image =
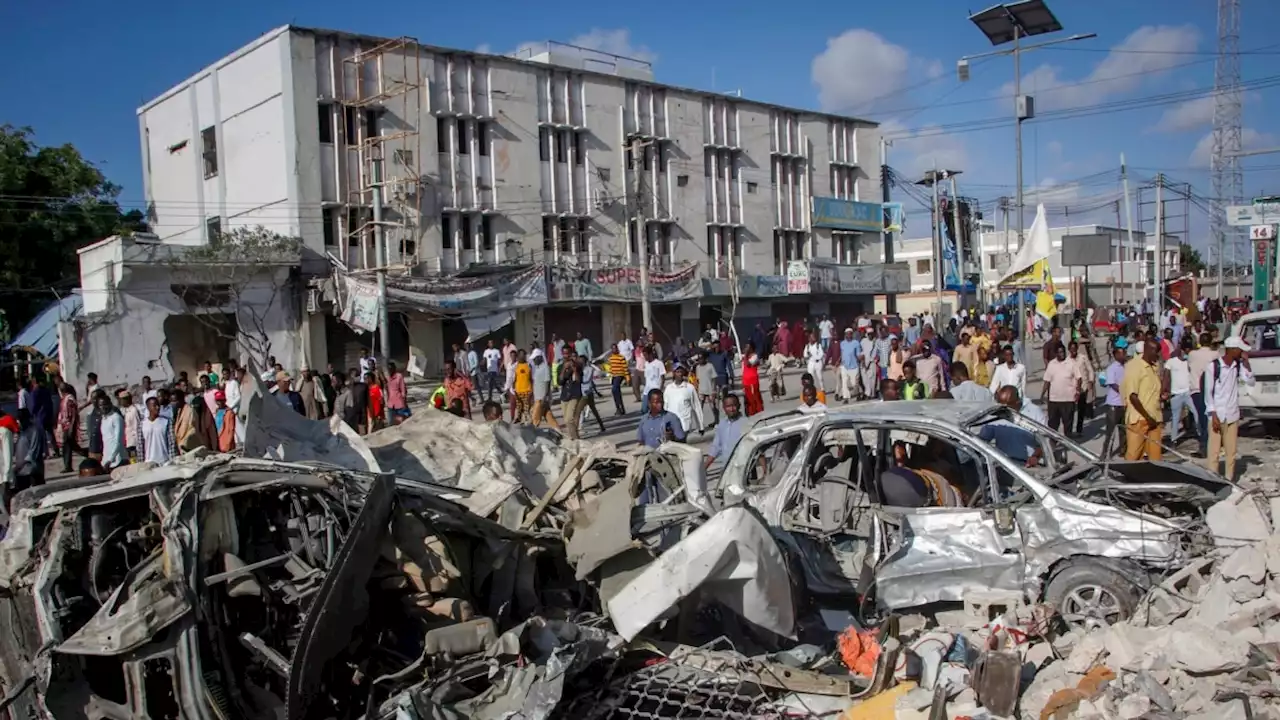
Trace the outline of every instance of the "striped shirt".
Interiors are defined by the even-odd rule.
[[[628,373],[628,363],[625,357],[618,353],[614,353],[609,356],[607,363],[607,369],[609,374],[614,377],[626,377]]]

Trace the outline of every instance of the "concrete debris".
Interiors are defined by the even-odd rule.
[[[0,679],[12,717],[34,718],[149,717],[337,718],[448,720],[753,717],[1118,719],[1274,717],[1280,682],[1280,535],[1271,534],[1280,487],[1243,489],[1201,477],[1213,496],[1155,481],[1162,467],[1119,464],[1115,480],[1086,468],[1034,497],[1014,496],[1007,518],[985,508],[930,508],[904,518],[877,506],[868,514],[845,478],[797,489],[810,474],[790,471],[762,495],[731,505],[708,484],[700,453],[682,444],[622,452],[612,445],[566,441],[555,431],[463,420],[432,410],[363,437],[339,423],[313,423],[256,396],[251,404],[244,457],[195,452],[164,466],[133,466],[106,478],[19,494],[0,551],[0,615],[12,619],[10,641],[0,644]],[[827,457],[853,466],[865,448],[854,434]],[[1063,489],[1075,485],[1121,498],[1119,506],[1084,500]],[[822,582],[858,587],[855,595],[834,601]],[[790,486],[804,504],[772,494]],[[725,471],[755,472],[744,460]]]

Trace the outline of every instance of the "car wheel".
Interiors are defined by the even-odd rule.
[[[1045,599],[1058,613],[1063,622],[1071,629],[1081,628],[1087,631],[1097,628],[1105,628],[1131,618],[1140,600],[1136,586],[1127,578],[1107,565],[1094,561],[1071,562],[1053,576],[1045,590]]]

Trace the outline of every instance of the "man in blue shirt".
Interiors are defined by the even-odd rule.
[[[1002,420],[986,423],[979,431],[979,437],[986,442],[994,442],[996,449],[1015,461],[1023,462],[1029,468],[1040,464],[1043,454],[1038,438],[1029,431]],[[1004,386],[995,395],[996,401],[1019,412],[1023,412],[1022,400],[1017,390],[1011,386]],[[1040,418],[1031,418],[1043,422]]]
[[[657,448],[664,442],[673,440],[683,442],[686,438],[686,433],[680,419],[673,413],[665,411],[662,391],[657,389],[651,389],[647,396],[648,412],[642,416],[637,432],[637,438],[640,444],[652,448]]]
[[[840,356],[839,379],[839,390],[838,395],[846,404],[859,393],[859,369],[862,357],[861,343],[854,338],[854,332],[852,328],[845,328],[844,338],[839,343]]]
[[[727,393],[723,401],[724,420],[717,424],[714,436],[706,460],[706,467],[710,467],[716,460],[727,461],[729,455],[742,435],[746,421],[740,413],[740,400],[734,393]]]

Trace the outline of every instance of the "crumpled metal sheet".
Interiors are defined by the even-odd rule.
[[[56,648],[56,652],[75,655],[107,656],[118,655],[134,650],[148,642],[160,631],[176,621],[191,610],[185,587],[164,574],[164,552],[158,552],[132,569],[126,582],[121,583],[92,618],[73,635]]]
[[[701,510],[708,515],[712,515],[715,511],[708,494],[705,459],[701,448],[682,443],[671,443],[661,444],[657,451],[673,457],[678,460],[685,494],[685,501]]]
[[[572,530],[566,545],[566,557],[569,563],[575,567],[576,580],[582,581],[608,560],[636,546],[632,536],[632,500],[630,483],[620,481],[588,503],[586,507],[574,513],[569,526]]]
[[[876,573],[877,598],[882,607],[899,608],[941,601],[960,601],[973,589],[1022,591],[1024,562],[1019,552],[1005,552],[1009,541],[999,534],[990,520],[984,521],[981,511],[961,512],[950,509],[916,511],[903,517],[905,542],[889,556]]]
[[[1038,580],[1059,560],[1073,556],[1093,556],[1123,559],[1164,567],[1175,563],[1181,558],[1177,536],[1178,530],[1164,519],[1102,504],[1085,501],[1058,491],[1051,491],[1036,505],[1023,506],[1016,511],[1016,519],[1024,540],[1023,548],[1031,594],[1038,595]]]
[[[750,509],[739,506],[723,510],[659,557],[606,604],[618,634],[628,640],[633,639],[647,626],[696,590],[720,602],[757,626],[788,638],[795,638],[795,616],[789,575],[784,557],[762,519]]]
[[[311,420],[286,407],[273,396],[258,393],[247,398],[247,418],[243,445],[245,458],[266,458],[290,462],[320,463],[353,470],[380,472],[380,467],[365,440],[336,416],[326,421]]]

